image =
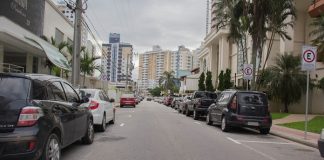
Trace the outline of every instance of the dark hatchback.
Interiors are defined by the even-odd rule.
[[[247,91],[227,90],[222,92],[218,98],[216,103],[211,105],[208,110],[206,121],[207,124],[211,124],[215,122],[215,123],[220,124],[223,131],[229,131],[231,127],[247,127],[257,129],[259,130],[261,134],[268,134],[270,130],[272,123],[272,119],[269,111],[268,104],[267,96],[261,92]]]
[[[85,107],[79,104],[89,101],[87,98],[80,99],[78,95],[68,82],[60,78],[52,76],[35,74],[6,74],[0,73],[0,160],[11,159],[17,159],[30,160],[39,159],[43,160],[54,159],[60,159],[61,154],[60,150],[78,140],[82,140],[85,144],[92,144],[94,137],[92,113]]]

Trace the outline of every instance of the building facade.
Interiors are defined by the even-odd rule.
[[[134,67],[132,61],[133,63],[133,47],[131,44],[127,43],[121,43],[120,40],[120,34],[115,33],[111,33],[109,37],[109,44],[103,44],[103,51],[104,53],[102,59],[103,73],[104,79],[111,82],[115,82],[115,83],[120,85],[125,86],[126,81],[131,81],[132,77],[132,71]]]
[[[175,72],[175,76],[176,78],[180,78],[180,71],[183,70],[191,72],[189,71],[192,69],[193,65],[193,57],[192,53],[189,49],[182,45],[178,47],[178,51],[172,52],[171,61],[171,69]]]

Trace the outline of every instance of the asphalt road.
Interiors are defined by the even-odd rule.
[[[261,135],[254,131],[243,129],[237,129],[229,133],[223,133],[218,126],[207,126],[204,121],[197,121],[178,113],[174,110],[170,108],[154,102],[143,101],[135,108],[118,108],[116,123],[108,127],[105,133],[96,133],[95,138],[95,142],[91,145],[84,145],[76,143],[62,150],[62,159],[65,160],[318,160],[322,159],[318,150],[270,135]]]

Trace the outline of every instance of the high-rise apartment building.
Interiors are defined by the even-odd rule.
[[[175,73],[176,78],[179,78],[180,75],[179,72],[180,71],[182,70],[189,71],[193,68],[193,56],[190,50],[184,46],[183,45],[178,47],[178,51],[172,52],[171,61],[171,68]]]
[[[143,54],[139,54],[139,61],[138,88],[143,90],[156,87],[159,83],[159,80],[165,71],[171,71],[171,54],[172,52],[168,50],[162,50],[161,47],[157,46],[153,46],[153,50],[151,51],[146,52]]]
[[[125,83],[127,79],[129,82],[132,78],[132,72],[133,68],[134,68],[132,63],[133,55],[133,47],[131,44],[127,43],[121,43],[120,40],[120,34],[115,33],[111,33],[109,36],[109,44],[103,44],[103,49],[104,55],[103,53],[102,60],[103,74],[102,79],[104,79],[111,82],[122,83],[126,84]]]

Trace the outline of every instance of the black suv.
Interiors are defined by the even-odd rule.
[[[26,160],[31,159],[60,159],[61,148],[65,147],[80,139],[87,144],[91,144],[94,138],[93,121],[92,115],[86,106],[79,105],[90,100],[85,97],[81,100],[71,85],[66,81],[60,78],[48,75],[32,74],[14,74],[0,73],[0,160],[11,159],[22,159]]]
[[[217,97],[217,95],[215,92],[203,91],[197,91],[192,95],[191,102],[190,100],[187,104],[186,115],[188,116],[192,114],[190,113],[193,113],[193,117],[194,119],[198,119],[201,116],[205,116],[207,112],[209,106],[216,101]]]
[[[210,125],[214,122],[220,125],[223,131],[229,131],[231,127],[245,127],[254,128],[259,130],[261,134],[268,134],[270,130],[272,123],[272,119],[270,113],[268,109],[268,102],[267,97],[263,92],[249,91],[226,90],[221,93],[218,98],[216,103],[211,105],[208,110],[207,118],[206,119],[206,123]]]

